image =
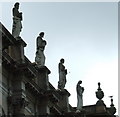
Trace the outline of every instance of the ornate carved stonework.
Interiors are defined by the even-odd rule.
[[[96,97],[100,100],[97,101],[96,105],[103,106],[101,105],[105,105],[102,99],[104,97],[104,93],[101,88],[100,85],[100,81],[98,84],[98,89],[97,90],[99,91],[96,91]]]
[[[17,97],[16,98],[11,96],[9,96],[8,99],[8,104],[13,106],[16,107],[14,106],[24,107],[28,106],[28,101],[25,100],[25,98]]]

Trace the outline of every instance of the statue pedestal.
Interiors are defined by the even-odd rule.
[[[96,104],[96,113],[102,113],[106,112],[106,105],[105,105],[103,100],[98,100]]]
[[[25,48],[27,44],[21,39],[23,38],[20,38],[16,40],[15,44],[9,47],[9,54],[13,59],[19,63],[24,63],[24,46]]]
[[[69,99],[70,93],[65,89],[61,90],[56,91],[60,94],[58,95],[61,95],[61,97],[58,103],[59,103],[60,107],[66,112],[69,112]]]
[[[49,69],[45,66],[42,66],[38,68],[37,66],[38,73],[37,78],[37,84],[44,90],[49,90],[49,82],[48,75],[51,73]]]
[[[49,91],[49,82],[48,75],[51,73],[49,69],[45,66],[41,66],[41,67],[38,68],[37,66],[36,69],[38,70],[37,79],[37,83],[41,89],[42,89],[46,92],[48,89]],[[38,109],[38,115],[43,115],[44,116],[48,114],[50,114],[50,110],[48,106],[49,101],[49,97],[46,95],[40,98],[40,103],[38,107],[39,111]]]

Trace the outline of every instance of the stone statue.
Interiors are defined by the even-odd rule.
[[[36,42],[37,48],[35,60],[36,64],[37,62],[37,67],[40,67],[45,65],[45,58],[44,51],[46,44],[47,44],[45,40],[43,40],[44,34],[44,32],[41,32],[37,38],[37,44]]]
[[[81,80],[79,81],[78,82],[76,87],[77,95],[77,108],[76,112],[81,112],[83,104],[83,97],[82,99],[83,95],[82,95],[84,91],[84,88],[79,85],[83,83],[82,82]]]
[[[15,38],[19,37],[22,27],[22,22],[21,24],[22,18],[22,12],[20,12],[18,11],[19,7],[19,3],[17,2],[16,2],[12,11],[13,13],[13,23],[12,34]]]
[[[62,90],[60,89],[64,89],[66,82],[67,68],[66,70],[64,64],[63,66],[64,62],[64,59],[61,59],[59,65],[58,64],[59,75],[58,88],[58,89]]]

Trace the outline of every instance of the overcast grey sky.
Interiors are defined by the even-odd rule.
[[[23,13],[23,22],[22,20],[23,28],[21,34],[21,36],[26,43],[27,43],[27,47],[25,49],[25,54],[33,63],[35,58],[36,46],[36,39],[38,35],[41,31],[45,31],[45,40],[47,41],[47,45],[45,49],[46,62],[46,66],[51,70],[51,74],[49,75],[49,79],[52,84],[57,88],[58,80],[58,64],[60,59],[63,58],[65,59],[65,65],[68,70],[69,74],[67,76],[67,83],[65,88],[71,93],[70,100],[70,104],[75,107],[77,103],[76,90],[76,85],[79,79],[83,81],[82,86],[86,89],[83,95],[84,105],[88,105],[95,104],[97,100],[95,94],[95,90],[96,92],[98,87],[96,83],[101,82],[101,87],[105,94],[104,100],[107,106],[111,105],[110,104],[110,100],[108,96],[113,95],[114,97],[114,103],[117,108],[118,104],[118,3],[112,2],[52,2],[48,2],[44,3],[40,2],[20,2],[20,9]],[[4,26],[11,32],[12,26],[12,9],[15,2],[2,3],[2,18],[1,20]]]

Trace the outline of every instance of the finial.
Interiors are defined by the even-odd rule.
[[[111,103],[109,112],[113,115],[116,113],[116,108],[114,107],[113,100],[113,96],[109,96],[111,99]]]
[[[101,85],[99,81],[98,83],[98,90],[101,90],[100,85]]]
[[[100,82],[98,82],[98,90],[97,88],[98,91],[96,92],[96,96],[100,101],[104,96],[104,94],[101,88],[100,87]]]
[[[113,101],[113,96],[109,96],[111,99],[111,106],[110,104],[111,107],[114,106]]]
[[[96,97],[99,99],[96,104],[99,105],[105,105],[102,99],[104,97],[104,93],[100,87],[100,82],[98,82],[98,89],[97,90],[99,91],[96,91]]]

